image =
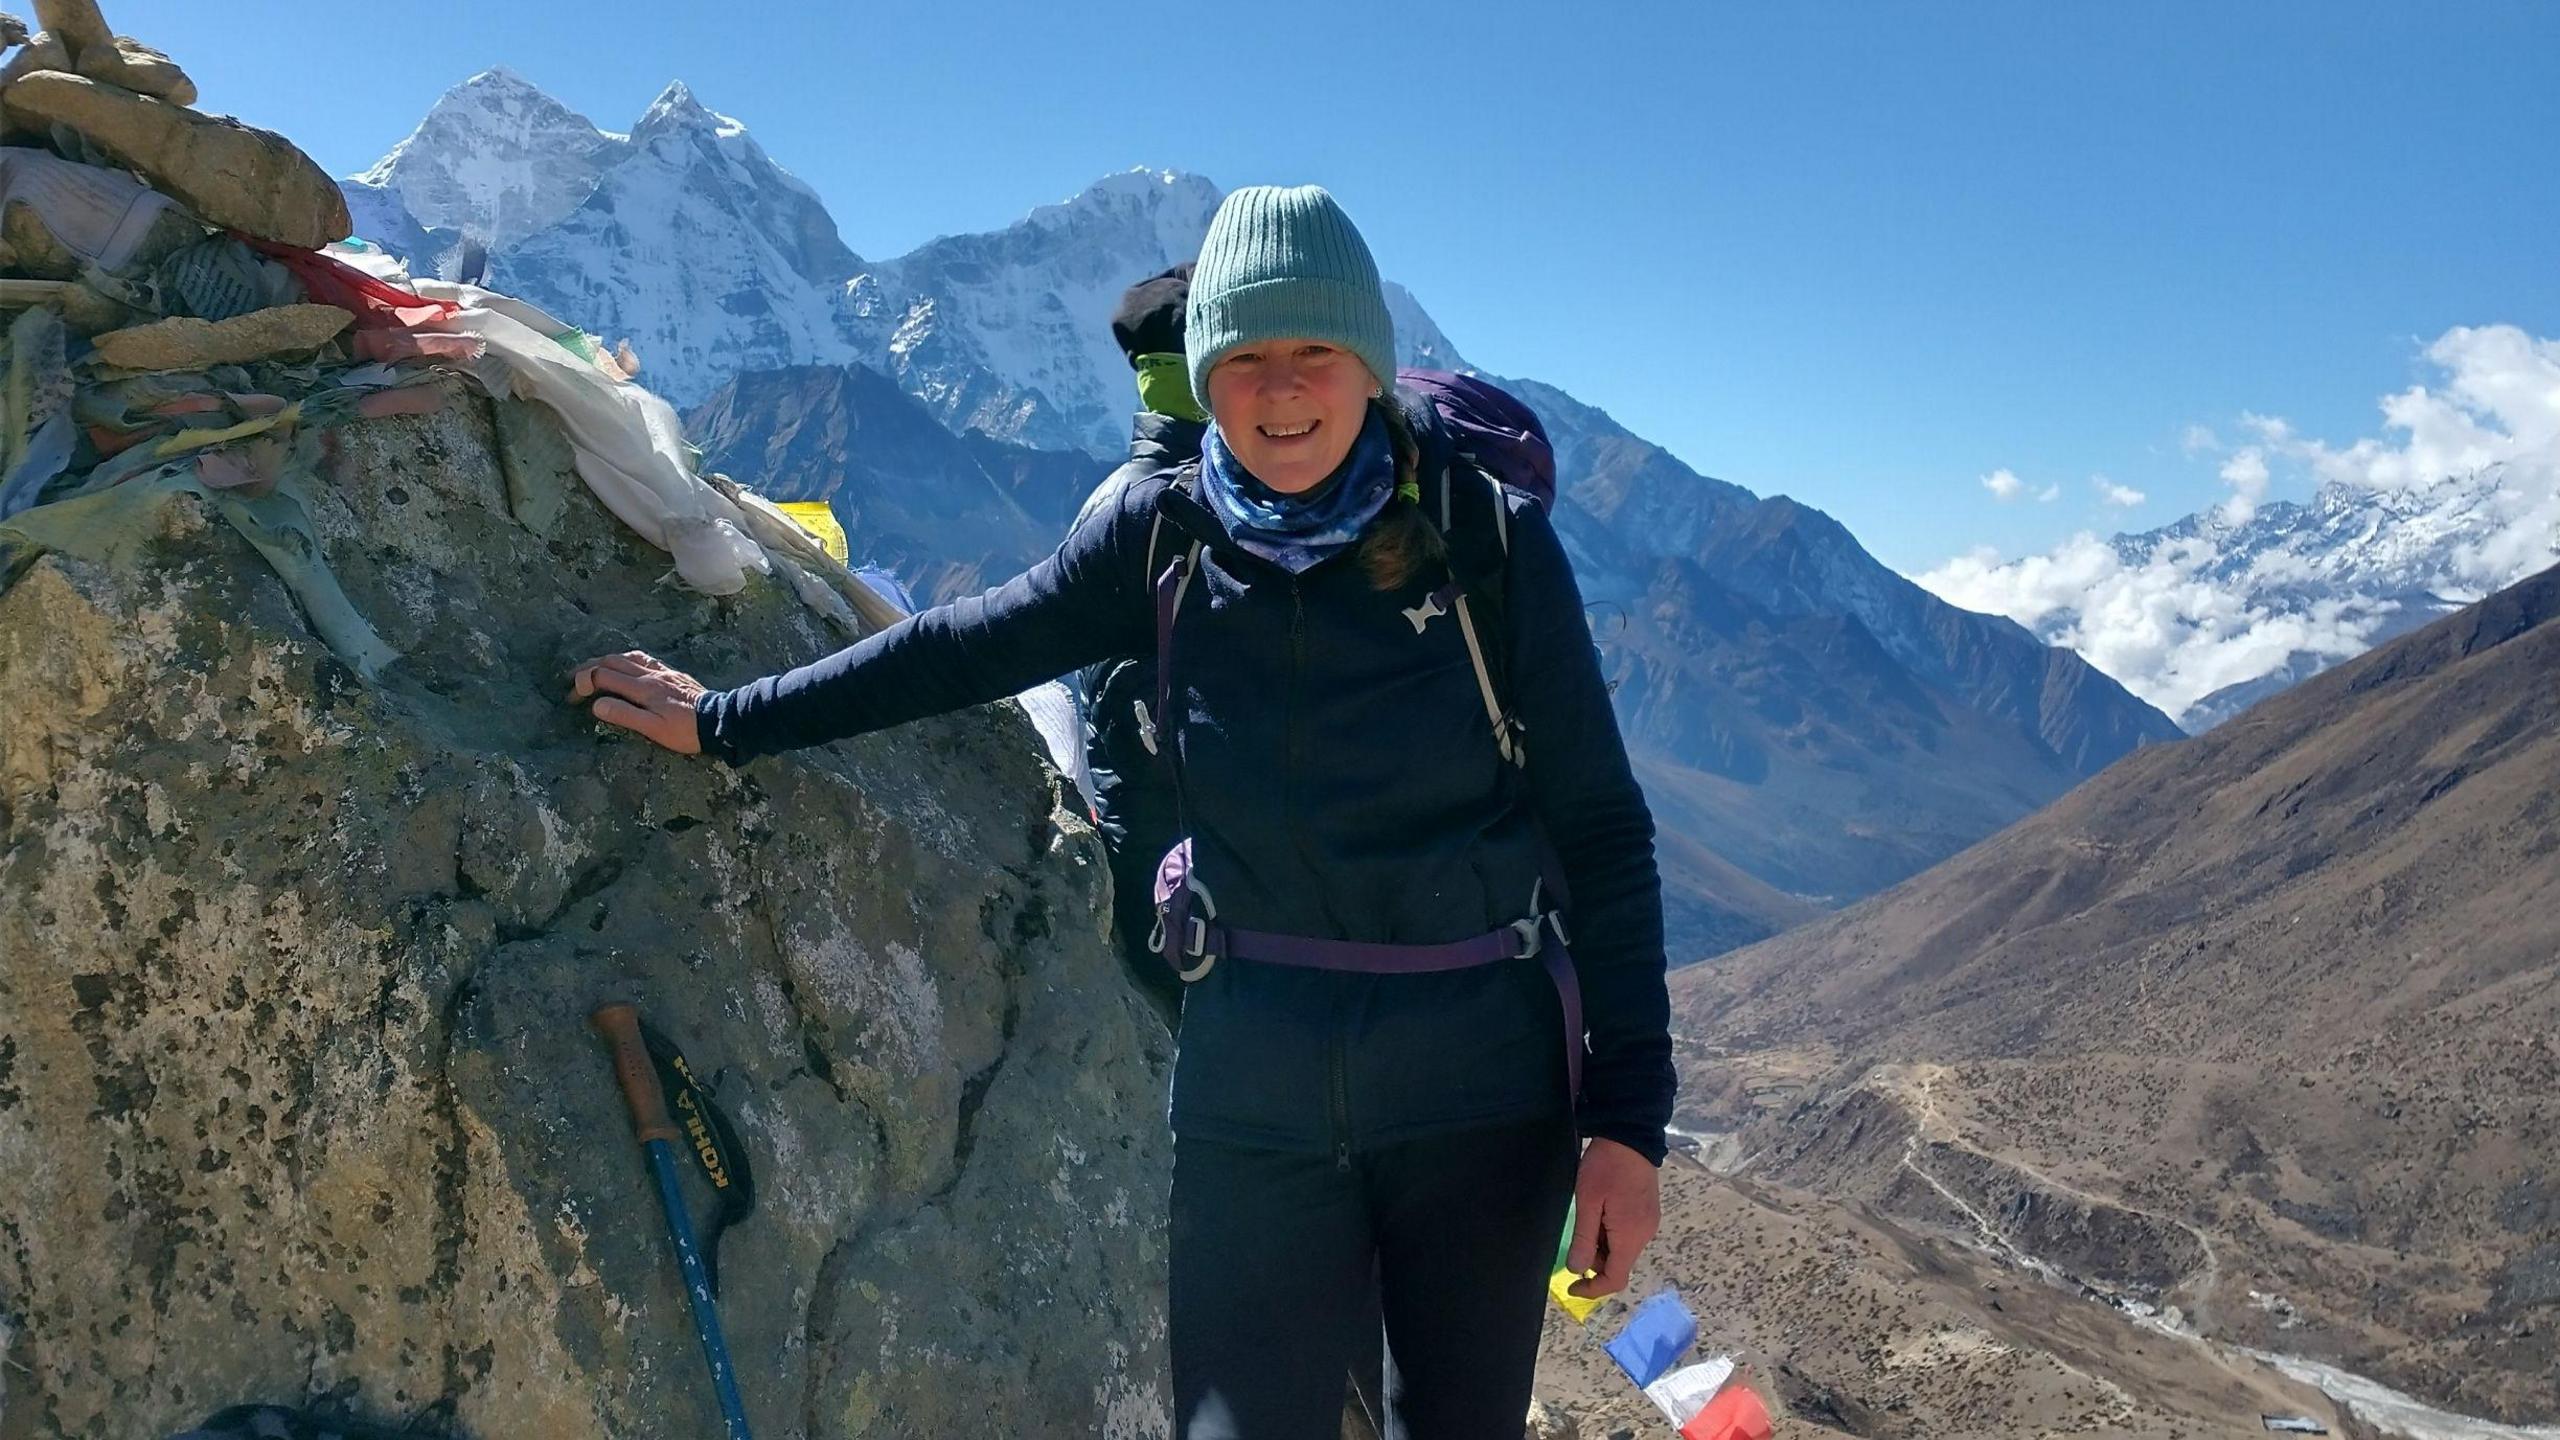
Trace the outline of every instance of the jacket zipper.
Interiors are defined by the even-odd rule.
[[[1290,683],[1287,697],[1283,793],[1293,845],[1311,872],[1315,869],[1308,855],[1298,799],[1297,784],[1300,753],[1300,711],[1307,654],[1303,584],[1294,574],[1290,579],[1292,606]],[[1337,1170],[1351,1170],[1346,1042],[1342,1032],[1345,1018],[1337,1008],[1327,1054],[1327,1101]]]
[[[1328,1066],[1330,1113],[1337,1170],[1347,1172],[1352,1168],[1348,1141],[1349,1129],[1345,1043],[1339,1031],[1340,1019],[1337,1015],[1337,1030],[1329,1045]]]
[[[1294,852],[1311,875],[1317,870],[1307,842],[1298,787],[1301,740],[1300,714],[1303,703],[1303,685],[1307,659],[1306,620],[1302,583],[1293,575],[1290,581],[1293,614],[1290,635],[1291,664],[1285,707],[1283,798],[1286,820]]]
[[[1284,798],[1293,845],[1303,862],[1306,858],[1303,832],[1299,823],[1296,782],[1299,757],[1299,712],[1306,653],[1303,591],[1299,581],[1293,576],[1290,581],[1292,605],[1292,622],[1290,634],[1290,673],[1285,708],[1284,753]]]

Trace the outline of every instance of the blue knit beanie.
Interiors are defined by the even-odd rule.
[[[1278,338],[1301,337],[1339,345],[1362,360],[1382,386],[1395,383],[1394,332],[1374,258],[1350,218],[1324,188],[1257,186],[1229,193],[1210,223],[1191,282],[1187,305],[1185,348],[1194,393],[1206,406],[1209,374],[1220,359],[1237,348]]]

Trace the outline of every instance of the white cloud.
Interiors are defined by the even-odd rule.
[[[2240,424],[2270,445],[2282,445],[2294,438],[2291,424],[2281,418],[2243,411]]]
[[[2233,489],[2233,495],[2223,506],[2224,515],[2233,525],[2246,524],[2252,519],[2270,483],[2271,473],[2263,450],[2255,445],[2236,451],[2219,469],[2219,478]]]
[[[2059,483],[2049,484],[2044,490],[2037,493],[2035,498],[2038,503],[2049,504],[2058,499],[2061,493],[2061,487]]]
[[[2560,479],[2560,340],[2535,339],[2514,326],[2455,327],[2428,346],[2425,358],[2449,374],[2441,391],[2415,385],[2379,402],[2387,431],[2402,432],[2393,439],[2367,437],[2340,450],[2316,441],[2297,441],[2292,448],[2321,478],[2381,490],[2424,488],[2507,464],[2533,471],[2538,484]]]
[[[1980,484],[2002,503],[2014,501],[2025,489],[2025,483],[2010,470],[2002,468],[1980,478]]]
[[[2112,543],[2083,531],[2049,553],[2003,564],[1991,551],[1977,551],[1915,578],[1926,588],[1967,609],[2007,615],[2056,643],[2069,647],[2174,718],[2213,692],[2283,667],[2295,651],[2309,651],[2334,660],[2360,654],[2389,609],[2335,602],[2306,614],[2280,614],[2210,572],[2220,553],[2204,539],[2172,540],[2129,562]]]
[[[2382,433],[2339,446],[2303,435],[2284,418],[2244,412],[2234,424],[2246,442],[2230,449],[2206,426],[2189,426],[2183,449],[2217,459],[2226,521],[2244,527],[2257,516],[2280,467],[2341,488],[2340,501],[2378,517],[2374,534],[2273,545],[2264,529],[2220,536],[2229,553],[2200,536],[2142,545],[2081,532],[2046,553],[2006,562],[1988,549],[1959,556],[1916,580],[1965,608],[2006,615],[2071,648],[2174,717],[2217,690],[2282,669],[2297,652],[2337,661],[2362,652],[2396,612],[2389,595],[2414,582],[2452,599],[2482,596],[2560,561],[2560,340],[2536,338],[2513,326],[2452,328],[2425,347],[2434,379],[2381,399]],[[2098,475],[2091,480],[2106,504],[2129,509],[2148,498]],[[2363,545],[2349,566],[2328,546]],[[2007,477],[2012,499],[2025,485],[2003,470],[1983,482]]]
[[[2499,486],[2496,523],[2480,537],[2456,546],[2450,584],[2441,587],[2445,592],[2483,595],[2550,566],[2560,554],[2560,477],[2550,473],[2560,467],[2560,456],[2545,460],[2541,476]]]

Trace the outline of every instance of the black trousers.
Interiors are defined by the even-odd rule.
[[[1172,1202],[1170,1336],[1178,1440],[1337,1440],[1349,1374],[1376,1371],[1383,1314],[1385,1440],[1476,1440],[1519,1431],[1531,1396],[1546,1288],[1576,1174],[1577,1152],[1567,1116],[1528,1124],[1457,1131],[1353,1155],[1346,1167],[1331,1156],[1236,1147],[1177,1136]]]

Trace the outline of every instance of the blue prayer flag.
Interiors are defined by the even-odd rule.
[[[1615,1338],[1605,1346],[1614,1360],[1638,1387],[1648,1386],[1669,1370],[1696,1341],[1697,1322],[1674,1291],[1667,1290],[1650,1297],[1637,1308]]]

